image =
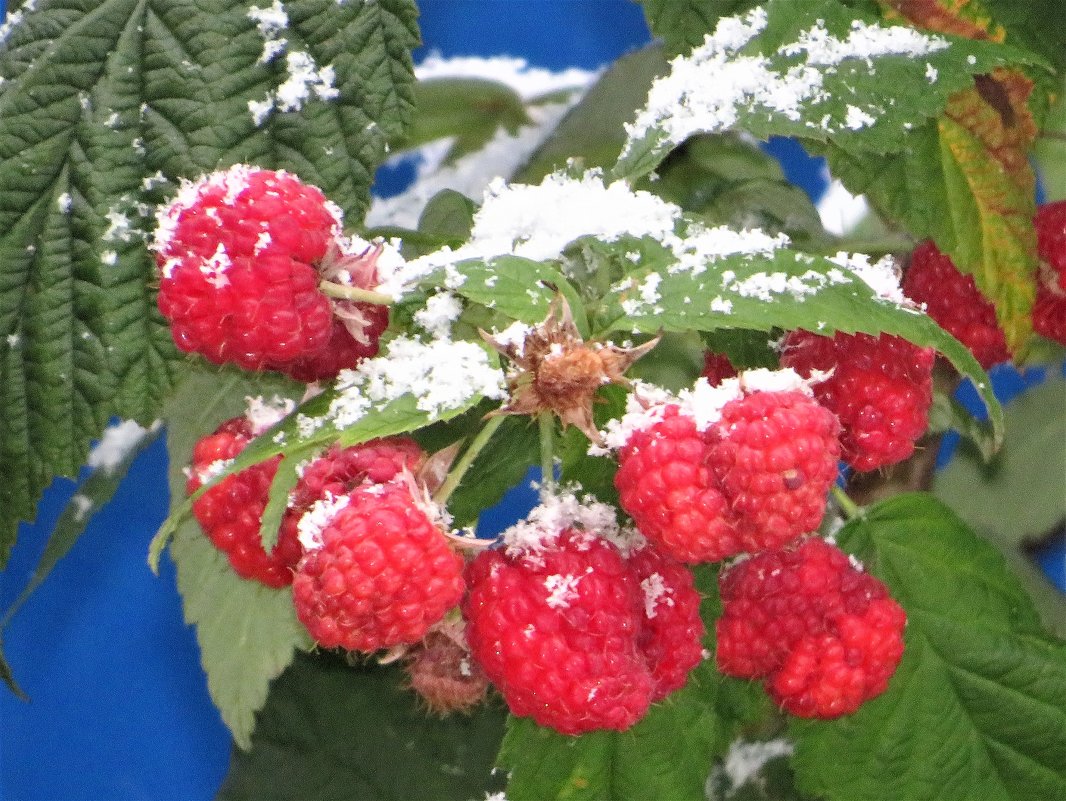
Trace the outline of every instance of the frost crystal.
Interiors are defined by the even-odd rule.
[[[323,546],[321,534],[339,512],[349,504],[350,499],[349,495],[334,496],[331,492],[327,491],[322,499],[316,501],[299,520],[297,524],[298,538],[304,549],[308,551],[315,550]]]
[[[583,576],[554,574],[545,578],[544,585],[548,592],[547,603],[550,608],[564,608],[569,606],[570,602],[578,598],[577,587]]]
[[[657,607],[660,600],[669,606],[673,606],[674,602],[669,596],[672,591],[666,585],[664,580],[659,573],[653,573],[640,582],[644,597],[645,616],[649,619],[653,619],[657,613]]]

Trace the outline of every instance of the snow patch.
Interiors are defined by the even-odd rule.
[[[823,226],[828,232],[837,236],[843,236],[851,232],[869,213],[869,206],[864,195],[852,195],[840,180],[832,179],[817,204],[817,210]]]
[[[435,294],[428,298],[424,307],[414,314],[414,322],[436,339],[446,339],[450,337],[452,324],[458,319],[464,309],[462,303],[452,292],[444,291]]]
[[[258,436],[270,428],[293,411],[296,405],[293,400],[274,395],[270,399],[266,399],[261,396],[246,396],[245,400],[247,405],[245,415],[251,427],[253,436]]]
[[[334,496],[331,492],[327,491],[324,497],[316,501],[304,514],[297,523],[298,538],[305,551],[317,550],[323,546],[322,532],[343,508],[348,506],[350,499],[349,495]]]
[[[731,786],[726,793],[730,795],[753,779],[770,760],[781,757],[790,756],[794,753],[795,747],[793,743],[782,738],[763,742],[746,742],[738,739],[732,743],[724,761],[724,770]]]
[[[247,12],[247,16],[255,22],[258,30],[264,41],[262,54],[259,59],[259,63],[270,63],[285,47],[288,41],[279,34],[289,26],[289,20],[287,14],[280,0],[273,0],[272,6],[265,8],[252,5]]]
[[[415,77],[421,81],[445,78],[475,78],[494,81],[505,84],[526,101],[545,95],[568,90],[583,89],[591,85],[601,72],[572,68],[556,72],[530,65],[525,59],[507,56],[483,57],[444,57],[438,52],[431,52],[415,69]]]
[[[68,214],[72,206],[72,196],[67,192],[62,192],[57,198],[57,206],[61,213]]]
[[[548,592],[546,601],[548,606],[555,609],[568,607],[572,601],[578,598],[577,587],[583,576],[554,574],[546,577],[544,581],[544,585]]]
[[[670,597],[672,590],[666,586],[664,579],[659,573],[652,573],[640,582],[644,598],[645,615],[649,620],[655,618],[660,601],[670,606],[674,606],[674,600]]]
[[[101,469],[107,474],[112,474],[138,445],[150,431],[155,431],[161,423],[156,420],[148,430],[132,420],[124,420],[106,428],[97,444],[89,452],[86,464],[91,469]]]
[[[561,533],[568,529],[578,529],[589,534],[608,538],[617,537],[621,534],[614,508],[588,495],[578,498],[576,487],[556,488],[545,487],[541,490],[540,503],[529,512],[526,518],[505,530],[500,536],[506,546],[508,555],[516,556],[535,555],[556,541]]]

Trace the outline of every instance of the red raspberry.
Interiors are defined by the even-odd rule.
[[[672,404],[665,407],[661,420],[648,428],[635,430],[619,453],[619,466],[614,481],[619,494],[619,504],[629,514],[642,534],[673,557],[686,562],[715,561],[744,550],[728,517],[728,502],[714,481],[705,457],[711,434],[698,431],[694,419],[680,412],[678,405]]]
[[[1038,252],[1041,259],[1050,269],[1054,279],[1048,283],[1056,283],[1063,294],[1066,294],[1066,201],[1057,201],[1039,206],[1034,221],[1038,243]]]
[[[808,377],[815,371],[832,372],[831,376],[813,386],[816,399],[837,415],[843,428],[841,443],[844,459],[858,471],[867,471],[902,461],[913,453],[915,441],[926,429],[932,397],[932,373],[936,353],[930,348],[922,348],[896,336],[838,333],[829,338],[804,331],[793,331],[785,337],[781,363]]]
[[[655,684],[651,700],[655,702],[685,685],[689,672],[703,659],[702,639],[706,630],[700,616],[700,597],[689,569],[648,544],[629,556],[628,565],[634,582],[642,591],[642,613],[639,617],[641,629],[636,642],[648,666]]]
[[[564,734],[578,734],[598,729],[626,730],[643,716],[652,700],[654,681],[637,646],[640,593],[618,549],[605,539],[568,527],[547,549],[510,554],[502,550],[485,550],[469,565],[466,577],[471,590],[462,607],[472,654],[504,697],[513,715],[529,717]]]
[[[380,307],[367,307],[362,325],[335,324],[334,310],[347,306],[346,318],[366,304],[334,303],[317,288],[324,273],[338,273],[336,263],[359,262],[359,257],[337,257],[342,247],[339,209],[327,201],[320,190],[287,173],[237,165],[184,185],[177,198],[160,211],[154,246],[161,276],[158,300],[160,310],[170,322],[175,343],[183,351],[200,353],[215,363],[234,362],[247,369],[276,369],[307,381],[331,376],[377,350],[377,337],[387,323],[387,311]],[[378,251],[362,254],[371,267],[344,269],[350,279],[371,280]]]
[[[297,567],[293,590],[296,614],[319,645],[368,652],[401,644],[416,644],[460,599],[464,591],[462,559],[451,549],[443,533],[416,502],[407,487],[399,483],[360,486],[346,496],[347,502],[319,532],[320,545],[308,549]]]
[[[814,537],[791,549],[761,553],[726,570],[719,579],[724,612],[717,624],[717,666],[725,674],[742,678],[764,678],[768,692],[783,709],[800,717],[833,718],[856,711],[861,704],[884,691],[901,658],[906,615],[880,581],[853,566],[844,552],[820,539]]]
[[[994,306],[978,289],[972,276],[961,273],[949,257],[938,250],[933,242],[927,240],[915,248],[901,289],[908,298],[924,305],[928,315],[969,349],[984,369],[1010,359],[1005,336],[996,319]]]
[[[710,386],[719,386],[723,380],[737,376],[737,371],[728,357],[723,354],[708,350],[704,356],[704,364],[701,376],[707,378]]]
[[[1042,336],[1062,344],[1066,345],[1066,291],[1060,291],[1057,286],[1053,286],[1041,281],[1037,285],[1036,299],[1032,312],[1032,318],[1034,331]]]
[[[673,404],[666,405],[661,421],[632,433],[621,450],[615,481],[621,504],[645,536],[676,558],[688,562],[716,561],[743,552],[776,547],[816,528],[823,517],[828,492],[837,474],[839,424],[834,416],[800,391],[755,391],[724,404],[719,421],[700,433],[694,420]]]
[[[237,574],[244,578],[257,580],[271,587],[283,587],[292,582],[292,569],[300,558],[301,548],[295,532],[282,532],[275,546],[269,555],[263,550],[260,531],[262,515],[268,501],[270,486],[281,457],[276,457],[230,476],[207,491],[193,503],[193,513],[205,534],[227,557]],[[251,424],[245,417],[237,417],[222,423],[214,434],[202,438],[194,447],[191,473],[186,488],[188,494],[195,492],[217,469],[217,465],[234,458],[242,451],[253,435]]]

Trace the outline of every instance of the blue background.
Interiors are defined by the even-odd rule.
[[[135,799],[194,801],[213,797],[228,767],[230,738],[209,698],[193,631],[184,625],[172,565],[165,559],[159,579],[152,576],[145,562],[148,542],[167,512],[166,455],[162,439],[141,455],[112,502],[96,516],[75,547],[15,618],[5,633],[4,649],[15,674],[33,702],[25,704],[0,687],[0,799],[11,801],[125,801]],[[602,66],[649,39],[640,7],[626,0],[423,0],[421,25],[425,44],[416,61],[430,48],[446,55],[515,55],[527,58],[531,64],[555,69]],[[28,580],[54,523],[73,490],[71,482],[59,481],[48,492],[35,525],[24,525],[8,569],[0,575],[0,610],[7,608]],[[824,187],[818,170],[792,142],[776,141],[770,149],[783,158],[790,177],[816,194]],[[1062,583],[1062,553],[1044,556]]]

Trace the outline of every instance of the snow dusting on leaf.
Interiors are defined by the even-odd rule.
[[[89,452],[86,464],[90,469],[100,469],[107,473],[111,473],[119,467],[128,455],[141,441],[149,431],[132,420],[126,420],[106,427],[99,441]],[[157,420],[150,429],[154,431],[161,423]]]

